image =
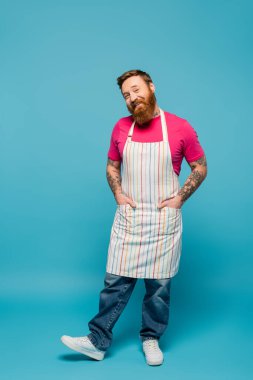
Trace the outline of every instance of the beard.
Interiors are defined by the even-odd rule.
[[[137,123],[141,125],[150,121],[153,117],[156,105],[156,98],[153,92],[151,90],[146,98],[140,98],[136,99],[136,101],[130,105],[126,105],[129,111],[132,115],[134,119]]]

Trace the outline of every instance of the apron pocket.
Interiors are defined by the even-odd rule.
[[[182,216],[181,209],[170,207],[165,206],[164,209],[165,214],[161,218],[161,222],[165,223],[165,226],[163,230],[164,231],[164,235],[175,235],[176,240],[180,234],[181,237],[182,225]]]
[[[179,212],[181,212],[181,208],[176,208],[165,206],[164,208],[176,213]]]
[[[117,205],[116,217],[114,222],[114,226],[117,232],[124,232],[133,233],[134,223],[134,219],[133,210],[130,204],[119,204],[121,205]]]

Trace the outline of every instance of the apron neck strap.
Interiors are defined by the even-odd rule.
[[[159,107],[161,120],[162,128],[163,140],[164,142],[168,142],[168,135],[166,121],[164,111],[160,108]],[[135,121],[134,121],[131,126],[128,134],[127,141],[130,142],[132,138],[134,128],[135,124]]]

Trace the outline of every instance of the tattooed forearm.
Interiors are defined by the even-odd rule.
[[[185,202],[195,191],[198,188],[205,178],[207,174],[207,166],[206,157],[204,156],[198,160],[190,163],[191,168],[192,172],[187,179],[185,183],[180,190],[178,194],[179,195],[181,196],[182,202]]]
[[[120,165],[120,161],[115,161],[108,159],[106,173],[107,180],[110,187],[114,195],[121,193],[121,178]]]
[[[202,173],[195,169],[190,175],[187,179],[184,185],[180,190],[178,194],[179,195],[180,195],[183,202],[187,200],[199,186],[204,179],[204,175]]]
[[[207,167],[207,164],[206,157],[204,156],[202,157],[196,161],[191,163],[190,164],[191,167],[194,168],[198,165],[200,165],[204,167]]]

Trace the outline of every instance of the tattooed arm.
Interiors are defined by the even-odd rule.
[[[115,197],[122,192],[121,187],[121,162],[119,161],[115,161],[108,158],[106,171],[106,175],[108,183]]]
[[[191,173],[180,190],[177,195],[181,198],[181,205],[193,194],[207,176],[207,163],[205,155],[204,156],[197,160],[189,163],[190,166],[192,171]]]
[[[121,182],[121,162],[119,161],[115,161],[108,158],[106,171],[106,175],[108,183],[114,195],[115,199],[118,204],[124,204],[128,203],[133,207],[135,207],[135,203],[128,197],[126,196],[122,193]]]
[[[204,156],[197,160],[189,163],[190,166],[192,171],[179,191],[177,195],[173,198],[163,202],[161,203],[165,204],[165,202],[167,206],[177,208],[181,208],[181,207],[186,200],[193,194],[207,176],[207,163],[205,155]]]

